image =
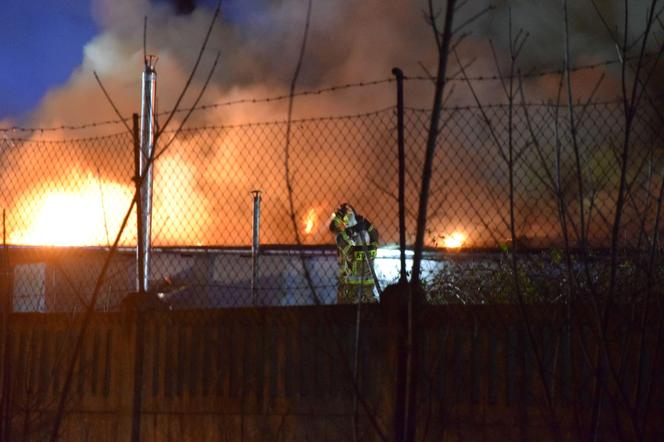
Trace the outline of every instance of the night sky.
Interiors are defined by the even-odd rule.
[[[0,119],[20,116],[32,109],[49,89],[65,82],[72,72],[81,62],[83,45],[97,33],[98,27],[91,14],[90,0],[42,0],[38,2],[28,2],[21,0],[4,0],[0,21],[0,57],[2,61],[0,72]]]
[[[0,16],[0,57],[2,64],[0,71],[0,120],[7,119],[17,120],[35,108],[48,91],[65,83],[72,73],[82,62],[84,45],[102,30],[94,15],[95,0],[42,0],[35,2],[20,0],[3,0]],[[170,3],[174,11],[179,14],[187,14],[192,12],[196,3],[202,5],[215,5],[215,0],[153,0],[152,3]],[[242,19],[242,6],[234,2],[225,2],[224,7],[226,19]]]

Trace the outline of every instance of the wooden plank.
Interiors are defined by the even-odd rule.
[[[103,385],[102,389],[104,397],[108,399],[110,392],[110,388],[112,380],[113,364],[113,359],[112,355],[113,347],[113,330],[114,329],[110,328],[106,330],[106,335],[104,351],[104,358]]]
[[[162,350],[164,346],[165,333],[163,331],[163,323],[160,321],[152,321],[151,326],[145,329],[150,331],[146,336],[146,342],[151,342],[151,346],[146,349],[146,373],[150,380],[146,379],[146,383],[149,382],[150,388],[150,396],[152,399],[160,397],[160,382],[163,378],[163,370],[165,365],[165,361],[163,357],[164,352]]]
[[[51,364],[50,357],[52,344],[51,333],[46,329],[42,329],[40,339],[41,349],[40,347],[39,364],[38,390],[41,397],[45,398],[46,394],[48,393],[51,381],[51,376],[49,375],[51,368]]]
[[[175,371],[176,367],[177,350],[175,346],[177,329],[175,326],[166,327],[166,336],[165,357],[165,366],[163,382],[164,388],[164,396],[169,399],[172,398],[175,392],[176,379],[176,375]]]
[[[213,369],[212,349],[216,342],[216,337],[214,333],[216,329],[210,324],[206,324],[200,328],[202,350],[201,371],[201,393],[204,398],[208,397],[210,392],[211,376]]]
[[[201,363],[201,328],[198,326],[193,326],[188,328],[188,339],[189,343],[186,374],[187,384],[187,390],[189,398],[192,399],[198,396],[199,384],[201,377],[200,373]]]
[[[90,364],[91,364],[90,371],[90,392],[92,396],[97,396],[98,390],[99,359],[100,343],[100,332],[99,328],[95,327],[92,331],[92,340],[91,344],[92,348]]]

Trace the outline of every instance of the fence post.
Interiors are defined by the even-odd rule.
[[[383,314],[386,349],[384,364],[385,369],[383,385],[385,385],[383,399],[387,404],[385,422],[392,422],[388,427],[388,441],[402,441],[404,436],[406,409],[406,361],[407,357],[406,340],[406,319],[405,315],[407,307],[408,285],[401,283],[390,285],[386,287],[381,298],[381,310]]]
[[[398,185],[399,225],[400,261],[401,262],[400,273],[400,282],[404,283],[407,279],[406,270],[405,249],[406,245],[405,202],[405,156],[404,133],[404,111],[403,88],[403,81],[404,77],[401,69],[394,67],[391,72],[396,76],[397,88],[397,126],[398,158]]]
[[[261,190],[255,190],[251,192],[253,196],[253,223],[252,246],[252,275],[251,284],[252,306],[256,306],[257,302],[257,296],[256,289],[258,274],[258,260],[260,241],[259,237],[260,233],[260,214],[261,194]]]
[[[134,178],[138,201],[136,207],[137,229],[137,275],[137,295],[132,302],[128,304],[128,322],[132,325],[127,348],[132,350],[128,358],[129,362],[128,368],[133,371],[132,382],[132,388],[127,388],[127,393],[131,392],[131,442],[138,442],[140,438],[142,399],[143,369],[144,339],[144,320],[143,307],[146,302],[145,296],[148,289],[147,278],[147,255],[146,250],[149,245],[149,241],[145,241],[144,229],[145,221],[143,216],[144,210],[142,189],[144,184],[142,178],[141,139],[139,135],[139,117],[137,113],[132,113],[134,152],[134,163],[135,169]]]
[[[0,278],[1,278],[0,282],[2,301],[1,299],[2,305],[0,306],[3,315],[11,313],[12,309],[11,276],[9,262],[8,247],[6,241],[6,213],[4,208],[2,214],[2,233],[3,237],[2,248],[2,254],[0,258],[0,269],[1,273]]]
[[[9,319],[12,308],[12,298],[10,278],[11,277],[9,263],[8,250],[6,242],[6,216],[4,208],[2,214],[2,226],[3,240],[2,251],[0,254],[0,304],[2,328],[0,332],[2,335],[2,348],[0,372],[2,375],[2,383],[0,389],[0,440],[8,442],[11,438],[11,374],[9,341]]]

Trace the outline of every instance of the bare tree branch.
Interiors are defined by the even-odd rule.
[[[473,15],[467,19],[455,28],[452,32],[453,35],[457,33],[464,28],[468,26],[480,18],[487,13],[495,9],[494,5],[489,5],[483,9]]]
[[[127,119],[122,116],[104,86],[96,72],[97,71],[93,71],[93,74],[104,95],[118,117],[130,134],[133,136],[133,133],[127,122]]]
[[[438,29],[437,20],[440,13],[434,10],[433,0],[428,0],[428,9],[427,22],[431,27],[434,34],[435,41],[439,52],[440,52],[442,43],[441,40],[441,35]]]
[[[492,39],[489,39],[489,43],[496,70],[498,73],[499,81],[503,89],[505,96],[509,95],[508,94],[507,85],[506,86],[504,75],[501,70],[494,44]]]
[[[179,134],[193,112],[196,108],[197,105],[207,89],[207,88],[218,63],[220,57],[220,53],[217,53],[213,63],[206,79],[194,102],[193,106],[187,111],[187,113],[180,123],[180,124],[167,144],[163,147],[159,153],[155,155],[155,160],[159,159],[169,148]],[[154,150],[153,153],[154,156]]]
[[[579,115],[577,123],[577,126],[581,126],[589,106],[593,101],[598,90],[601,84],[606,77],[606,73],[603,72],[595,84]]]
[[[499,140],[496,131],[481,102],[461,62],[457,51],[452,51],[460,67],[464,79],[468,87],[482,117],[487,126],[492,139],[498,149],[498,153],[505,162],[507,162],[507,156],[502,148],[502,144]]]
[[[143,37],[143,47],[144,63],[146,66],[148,62],[147,51],[147,16],[144,16]]]
[[[178,109],[183,98],[191,84],[195,75],[203,54],[205,51],[215,23],[220,11],[221,0],[218,0],[214,13],[201,46],[196,60],[189,76],[182,90],[175,103],[171,112],[164,123],[156,134],[155,138],[158,138],[167,128],[171,120]]]

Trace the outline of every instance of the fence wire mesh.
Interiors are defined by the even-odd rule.
[[[335,303],[338,267],[332,236],[328,230],[329,216],[340,203],[349,202],[379,229],[381,248],[375,265],[382,286],[398,278],[398,174],[396,109],[392,108],[367,114],[293,121],[288,156],[285,151],[287,122],[281,122],[184,129],[155,165],[152,237],[151,289],[165,308],[201,308]],[[577,151],[571,136],[568,108],[547,105],[529,105],[452,108],[444,112],[432,175],[424,269],[427,281],[450,283],[450,275],[477,272],[470,284],[482,284],[484,275],[495,273],[505,252],[515,246],[525,254],[522,261],[542,270],[542,252],[552,256],[567,245],[579,249],[585,236],[588,246],[598,253],[610,247],[616,211],[625,129],[622,102],[575,106]],[[6,213],[5,235],[14,311],[76,311],[87,304],[109,248],[118,232],[134,193],[133,139],[128,132],[103,137],[44,139],[40,137],[2,139],[2,204]],[[659,191],[663,176],[662,125],[655,106],[642,106],[630,131],[625,198],[619,241],[621,249],[647,251],[655,234]],[[132,212],[95,305],[98,310],[116,311],[136,285],[136,219]],[[418,109],[405,109],[407,239],[412,245],[430,112]],[[258,277],[252,293],[253,190],[262,191]],[[510,227],[510,200],[513,204],[517,244],[513,244]],[[287,176],[291,179],[295,214],[289,212]],[[436,301],[455,300],[460,284],[453,283],[457,291]],[[306,278],[303,266],[307,266],[314,289]],[[450,239],[459,241],[461,248],[451,248]],[[561,212],[569,234],[563,235]],[[292,216],[298,227],[297,235],[292,229]]]

